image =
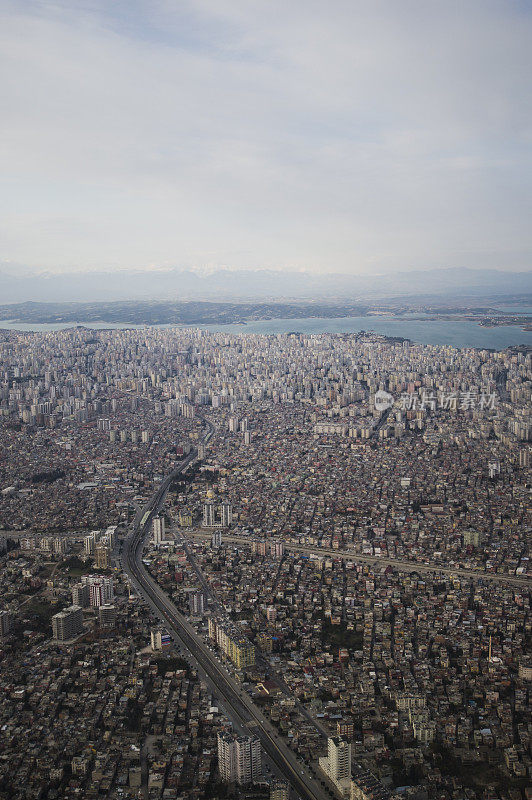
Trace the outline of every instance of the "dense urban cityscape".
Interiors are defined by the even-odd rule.
[[[81,327],[46,333],[0,330],[0,659],[0,797],[4,800],[43,800],[108,797],[114,800],[186,800],[208,798],[399,800],[526,800],[532,796],[530,487],[532,356],[527,346],[495,351],[417,344],[372,333],[253,335],[182,329],[91,330]]]
[[[0,0],[0,548],[0,800],[532,800],[532,102],[532,2],[517,0],[108,0]]]

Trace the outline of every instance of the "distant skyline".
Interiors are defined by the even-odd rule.
[[[336,0],[331,3],[266,0],[116,0],[0,0],[0,99],[2,110],[0,165],[3,187],[0,202],[0,271],[72,271],[163,268],[308,270],[312,272],[363,274],[455,267],[525,271],[532,268],[532,95],[532,5],[522,0]]]

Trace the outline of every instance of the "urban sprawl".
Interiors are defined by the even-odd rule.
[[[0,332],[0,799],[5,800],[199,800],[206,798],[400,800],[531,800],[532,796],[532,681],[530,593],[530,494],[532,358],[525,347],[497,352],[415,344],[375,335],[237,335],[178,328],[99,331],[78,328],[52,333]]]

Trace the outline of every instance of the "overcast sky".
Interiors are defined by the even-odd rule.
[[[440,267],[530,269],[532,262],[531,143],[532,3],[524,0],[221,0],[0,0],[0,164],[3,190],[0,194],[0,261],[53,270],[163,266],[305,268],[315,271],[365,273]]]

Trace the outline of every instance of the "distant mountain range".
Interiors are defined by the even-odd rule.
[[[217,301],[284,300],[319,300],[339,301],[410,299],[452,298],[456,299],[512,296],[516,302],[525,295],[532,295],[532,273],[463,269],[438,269],[369,276],[338,274],[317,275],[313,273],[265,270],[219,270],[208,273],[182,269],[71,273],[29,273],[9,265],[0,266],[0,302],[5,304],[29,301],[52,302],[85,302],[143,300],[213,300]]]

